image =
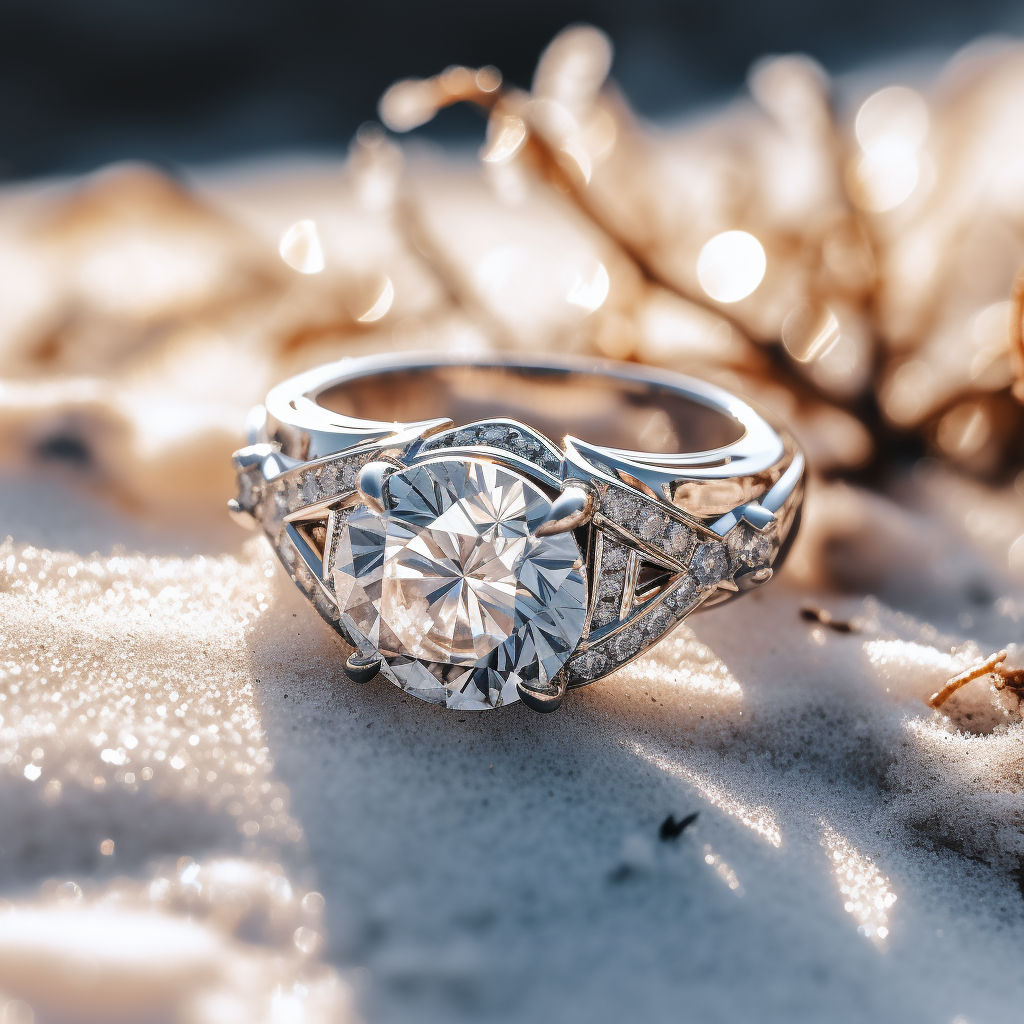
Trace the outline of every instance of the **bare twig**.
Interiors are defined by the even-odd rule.
[[[934,708],[938,708],[954,693],[965,684],[973,680],[996,671],[998,666],[1007,658],[1008,652],[1004,649],[992,655],[982,663],[953,677],[938,691],[931,696],[927,703]]]
[[[837,632],[844,633],[857,632],[857,627],[853,622],[835,619],[828,610],[817,606],[808,604],[803,607],[800,612],[801,617],[807,621],[815,621]]]

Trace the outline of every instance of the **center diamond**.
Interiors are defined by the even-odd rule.
[[[586,592],[579,549],[571,533],[537,537],[535,529],[549,517],[550,502],[545,493],[521,476],[495,464],[467,459],[442,458],[388,476],[382,515],[359,507],[340,525],[332,559],[332,578],[343,622],[363,655],[382,658],[382,672],[402,688],[426,700],[464,709],[493,707],[518,700],[517,682],[552,679],[580,639],[586,613]]]

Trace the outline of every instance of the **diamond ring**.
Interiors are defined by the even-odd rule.
[[[360,683],[381,675],[422,700],[460,710],[493,708],[520,700],[538,712],[557,709],[567,690],[600,679],[646,651],[691,612],[720,603],[771,580],[798,530],[805,461],[790,434],[726,390],[678,374],[594,360],[387,356],[349,359],[306,372],[275,387],[246,423],[249,446],[234,454],[240,493],[228,505],[240,522],[263,529],[297,586],[354,650],[344,667]]]

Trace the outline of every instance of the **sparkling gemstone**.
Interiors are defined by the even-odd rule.
[[[599,600],[612,600],[618,603],[621,599],[625,583],[625,577],[622,570],[615,570],[603,573],[598,590]]]
[[[595,630],[599,629],[619,620],[619,615],[620,605],[618,600],[613,601],[600,597],[594,611],[591,622],[591,628]]]
[[[653,514],[649,514],[641,518],[635,528],[637,535],[645,540],[650,541],[661,535],[663,531],[667,526],[667,517]]]
[[[486,444],[499,444],[509,439],[509,431],[507,427],[501,426],[492,426],[484,429],[481,434],[481,441]]]
[[[303,482],[301,492],[302,498],[305,503],[310,504],[314,503],[319,496],[318,485],[315,472],[311,471],[306,473]]]
[[[605,671],[608,663],[606,655],[599,650],[592,649],[572,660],[570,666],[578,678],[593,679]]]
[[[742,522],[733,529],[728,538],[728,545],[734,564],[740,567],[759,568],[770,564],[774,543],[773,530],[759,531],[744,522]]]
[[[726,574],[728,570],[728,561],[724,547],[721,543],[714,541],[708,541],[698,546],[690,562],[690,570],[701,584],[708,586],[718,583]]]
[[[684,558],[691,545],[693,538],[693,532],[683,524],[675,520],[669,520],[665,527],[663,534],[665,548],[669,553],[678,558]]]
[[[612,649],[616,658],[620,660],[626,660],[634,656],[639,650],[643,642],[642,635],[634,629],[625,628],[612,639]]]
[[[623,545],[618,544],[605,537],[602,544],[601,564],[603,570],[624,569],[627,563],[630,549]]]
[[[622,489],[609,487],[601,499],[601,510],[613,521],[628,525],[635,525],[646,509],[641,501]]]
[[[339,533],[333,556],[332,579],[343,622],[364,655],[383,658],[382,672],[402,688],[426,700],[451,707],[483,709],[517,700],[517,682],[549,682],[580,640],[586,613],[586,589],[579,550],[571,532],[538,538],[535,531],[551,511],[549,497],[522,476],[494,464],[468,459],[443,458],[392,474],[386,482],[386,512],[379,515],[364,507],[352,512]]]
[[[667,628],[673,617],[671,610],[663,601],[647,615],[642,622],[642,626],[646,635],[651,637],[658,636]]]
[[[335,464],[328,464],[321,469],[320,480],[321,494],[325,496],[332,496],[338,493],[339,489],[339,467]]]
[[[677,613],[691,604],[696,596],[697,586],[693,576],[687,574],[678,582],[665,598],[664,602],[673,612]]]
[[[349,489],[354,489],[356,478],[360,468],[359,462],[355,460],[350,460],[343,465],[341,473],[341,482],[344,488]]]

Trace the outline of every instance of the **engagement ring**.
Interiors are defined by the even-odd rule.
[[[791,436],[734,394],[698,380],[645,367],[594,360],[389,356],[348,359],[307,372],[276,386],[247,422],[249,446],[234,454],[240,492],[229,508],[246,525],[261,526],[297,586],[353,649],[345,670],[357,682],[381,674],[411,695],[451,708],[482,711],[521,700],[536,711],[556,710],[568,690],[600,679],[648,650],[686,616],[769,582],[798,530],[805,460]]]

